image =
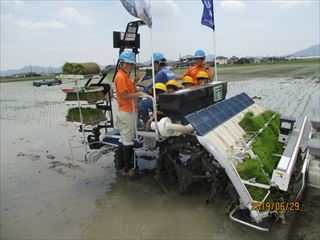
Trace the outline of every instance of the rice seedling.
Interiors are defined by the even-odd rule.
[[[102,91],[89,91],[85,92],[79,92],[79,100],[82,101],[86,101],[90,103],[93,103],[104,99],[105,96]],[[65,101],[77,101],[77,93],[75,92],[68,92],[67,94],[66,92],[66,97]]]
[[[283,152],[283,144],[278,141],[280,120],[279,119],[280,115],[276,113],[276,117],[271,121],[269,125],[256,139],[252,146],[252,151],[256,154],[257,158],[253,159],[248,156],[245,159],[243,163],[239,164],[237,169],[242,179],[246,180],[253,179],[258,183],[269,184],[269,179],[271,178],[273,170],[275,169],[280,159],[275,155],[281,155]],[[244,129],[246,133],[256,132],[263,127],[266,122],[270,119],[274,112],[270,111],[267,111],[257,116],[254,116],[253,113],[247,113],[241,121],[240,126]],[[256,200],[262,200],[266,193],[267,192],[262,190],[255,187],[248,187],[248,190],[253,198]]]
[[[78,75],[95,74],[99,74],[100,72],[100,68],[97,64],[92,62],[84,63],[73,63],[65,62],[65,63],[62,68],[63,75],[64,74],[71,74]]]
[[[105,115],[102,110],[98,109],[91,108],[87,107],[88,108],[81,108],[83,123],[89,125],[98,123],[102,121],[105,121],[106,119]],[[74,122],[80,122],[80,115],[79,108],[73,108],[69,109],[66,117],[67,121]]]

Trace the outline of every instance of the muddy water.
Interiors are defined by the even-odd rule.
[[[236,224],[230,221],[224,209],[225,201],[222,197],[217,197],[214,204],[205,204],[206,196],[199,193],[188,194],[183,196],[178,195],[177,191],[172,189],[166,194],[160,191],[159,188],[151,178],[144,178],[134,182],[125,180],[121,180],[112,185],[112,191],[104,197],[99,199],[91,223],[83,230],[83,238],[88,239],[258,239],[267,239],[271,236],[275,239],[285,239],[288,233],[288,226],[283,226],[275,230],[271,233],[261,232]]]
[[[235,95],[240,92],[246,92],[249,96],[254,98],[256,102],[265,107],[281,113],[282,115],[287,116],[298,117],[302,115],[305,115],[310,118],[319,118],[320,116],[319,106],[320,102],[320,82],[319,77],[315,77],[311,76],[304,79],[270,78],[260,78],[252,79],[249,81],[239,81],[229,82],[228,87],[228,97]]]
[[[60,86],[33,88],[31,82],[20,83],[1,83],[1,90],[1,239],[109,239],[269,239],[285,239],[288,235],[290,227],[286,225],[275,229],[270,233],[258,232],[230,221],[224,210],[225,199],[218,196],[214,204],[205,204],[206,195],[198,194],[178,195],[173,187],[167,194],[161,192],[152,177],[145,176],[135,181],[129,181],[116,177],[111,155],[107,155],[94,164],[87,164],[83,162],[84,147],[73,148],[72,155],[69,144],[74,147],[82,144],[81,135],[73,124],[66,123],[65,118],[67,109],[63,102],[64,95],[59,89],[63,87],[69,87],[74,84],[64,84]],[[311,117],[319,117],[320,82],[317,78],[295,79],[259,79],[229,82],[229,96],[245,91],[251,96],[262,97],[256,101],[267,107],[282,112],[286,115],[298,116],[303,113]]]
[[[80,230],[95,206],[95,200],[108,190],[108,184],[114,180],[114,173],[112,164],[106,157],[94,165],[84,164],[83,159],[84,147],[74,148],[71,155],[70,145],[74,147],[81,146],[81,135],[73,124],[66,123],[65,118],[67,109],[63,102],[64,95],[59,88],[71,86],[73,84],[65,84],[60,86],[33,88],[31,82],[22,82],[20,83],[1,83],[1,214],[1,239],[53,239],[80,238]]]

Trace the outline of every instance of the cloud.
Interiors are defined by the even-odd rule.
[[[18,8],[24,7],[25,6],[25,2],[21,0],[1,0],[1,4],[12,5],[13,5]]]
[[[21,0],[16,0],[12,1],[15,6],[18,7],[24,7],[25,6],[25,2]]]
[[[268,3],[279,6],[281,8],[286,8],[302,6],[307,6],[311,5],[313,1],[311,0],[301,0],[287,1],[289,0],[285,1],[281,0],[282,1],[271,1]]]
[[[225,0],[220,3],[221,8],[228,10],[242,10],[246,8],[247,7],[246,5],[243,1],[239,0]]]
[[[167,0],[157,1],[155,0],[151,2],[151,10],[152,14],[163,17],[172,16],[180,16],[181,14],[180,10],[176,3],[172,0]]]
[[[69,7],[65,7],[58,11],[58,15],[59,14],[65,17],[69,20],[73,22],[77,23],[81,25],[89,25],[91,22],[90,18],[84,15],[83,15],[77,10],[73,8]]]
[[[12,24],[25,28],[29,29],[38,30],[57,29],[61,29],[65,28],[65,25],[62,23],[58,21],[54,20],[52,20],[44,22],[38,22],[25,20],[17,17],[13,15],[9,14],[10,15],[1,15],[1,24]]]
[[[241,25],[248,28],[257,28],[255,29],[259,28],[263,28],[264,26],[264,24],[259,22],[242,22]]]

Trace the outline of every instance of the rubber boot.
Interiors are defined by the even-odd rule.
[[[124,145],[120,142],[119,141],[118,146],[115,156],[115,168],[118,170],[122,170],[124,167],[124,158],[123,160],[124,153],[123,155]]]
[[[127,146],[123,145],[123,152],[124,168],[124,173],[128,173],[129,170],[133,168],[133,146],[131,145]]]

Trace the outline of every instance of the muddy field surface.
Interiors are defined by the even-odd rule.
[[[291,223],[274,228],[268,233],[259,232],[232,222],[224,211],[225,199],[221,196],[217,198],[214,204],[206,204],[206,195],[202,193],[190,193],[180,196],[173,185],[168,193],[163,193],[151,176],[143,176],[139,179],[132,181],[116,176],[113,164],[113,153],[108,154],[94,164],[88,164],[83,161],[84,151],[81,135],[75,125],[66,122],[65,117],[68,108],[63,103],[64,95],[59,88],[72,86],[72,83],[51,87],[33,88],[31,82],[21,82],[17,83],[1,83],[1,235],[1,239],[179,239],[318,239],[320,235],[319,230],[319,196],[319,190],[309,189],[306,194],[304,208]],[[220,80],[229,80],[228,97],[245,92],[263,106],[276,110],[288,116],[298,116],[304,114],[311,118],[319,117],[320,82],[318,73],[315,68],[310,76],[310,68],[305,68],[304,72],[300,69],[299,76],[281,76],[269,78],[252,75],[245,78],[222,75]]]
[[[97,201],[96,206],[91,223],[84,228],[82,236],[86,239],[191,239],[268,239],[271,237],[274,239],[286,239],[290,229],[290,225],[277,226],[273,226],[272,232],[257,232],[257,231],[230,221],[227,213],[224,208],[226,201],[222,196],[218,196],[213,203],[207,204],[206,201],[207,195],[200,192],[194,192],[182,195],[179,195],[177,190],[173,185],[168,193],[163,193],[155,182],[151,177],[142,176],[140,179],[128,182],[126,179],[120,179],[111,186],[112,191]]]
[[[67,123],[65,117],[67,113],[67,108],[63,102],[65,96],[59,88],[73,86],[73,84],[65,84],[61,86],[34,88],[31,82],[17,82],[15,83],[1,83],[0,87],[1,93],[1,239],[79,239],[81,235],[80,228],[86,223],[95,207],[95,200],[107,191],[110,183],[114,181],[115,176],[112,163],[107,155],[96,164],[85,164],[84,159],[84,151],[81,135],[74,124]]]

